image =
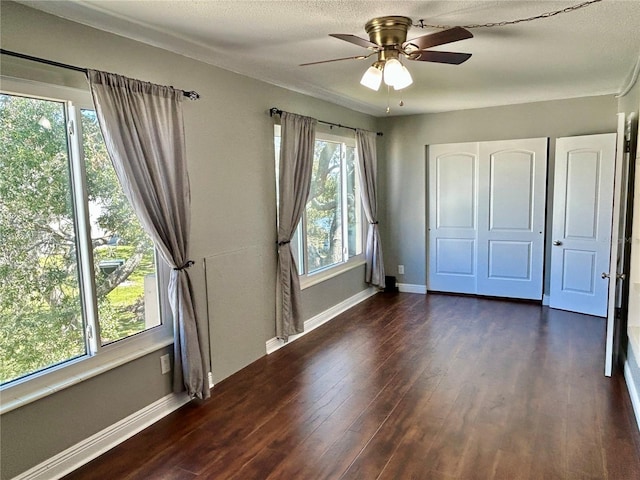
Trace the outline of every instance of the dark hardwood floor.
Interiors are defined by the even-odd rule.
[[[378,294],[272,355],[262,358],[214,387],[209,401],[189,404],[65,478],[69,480],[88,479],[305,479],[506,479],[640,479],[640,438],[622,375],[604,378],[604,319],[549,309],[534,304],[443,295],[385,294]]]

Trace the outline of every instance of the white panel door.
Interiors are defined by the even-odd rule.
[[[596,135],[558,138],[556,144],[553,221],[549,307],[605,317],[607,313],[607,304],[609,281],[607,277],[609,270],[616,140],[616,134]]]
[[[483,295],[542,300],[543,289],[544,240],[546,185],[547,138],[480,142],[480,175],[478,229],[478,264],[477,293]]]
[[[429,179],[428,210],[429,214],[428,229],[429,260],[428,271],[428,290],[465,293],[476,293],[477,264],[476,251],[478,162],[478,143],[473,143],[428,146],[428,173]]]

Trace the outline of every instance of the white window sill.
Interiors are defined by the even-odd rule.
[[[91,378],[172,344],[173,336],[167,334],[168,328],[158,328],[148,332],[123,340],[105,348],[100,354],[92,357],[83,356],[21,379],[8,383],[0,388],[0,415],[18,408]]]
[[[305,289],[318,284],[335,277],[360,266],[366,263],[364,255],[359,255],[352,258],[347,262],[315,272],[309,275],[300,276],[300,285],[301,291]]]

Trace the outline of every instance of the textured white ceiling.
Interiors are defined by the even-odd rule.
[[[300,63],[361,54],[367,50],[327,36],[331,33],[348,33],[367,38],[363,25],[371,18],[388,15],[408,16],[416,23],[422,18],[428,23],[456,26],[524,18],[578,4],[583,0],[550,1],[488,0],[460,1],[408,1],[292,0],[282,1],[260,0],[89,0],[59,1],[25,0],[20,3],[91,26],[141,41],[255,78],[378,116],[385,115],[388,98],[386,89],[374,92],[359,85],[360,77],[373,60],[345,61],[299,68]],[[446,111],[574,97],[619,93],[629,78],[640,53],[640,0],[604,0],[582,9],[544,19],[503,27],[471,29],[474,38],[442,46],[437,49],[473,53],[472,59],[459,66],[421,62],[406,62],[415,83],[401,93],[392,91],[390,99],[393,115]],[[408,38],[436,31],[412,27]]]

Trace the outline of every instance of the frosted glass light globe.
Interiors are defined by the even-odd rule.
[[[378,90],[381,84],[383,75],[381,70],[374,66],[370,66],[364,74],[360,82],[364,86],[376,91]]]
[[[407,68],[403,64],[402,69],[402,73],[397,81],[393,86],[395,90],[400,90],[407,87],[413,83],[411,75]]]
[[[386,61],[383,72],[383,76],[385,84],[392,86],[396,84],[400,79],[402,75],[402,65],[399,60],[393,58]]]

